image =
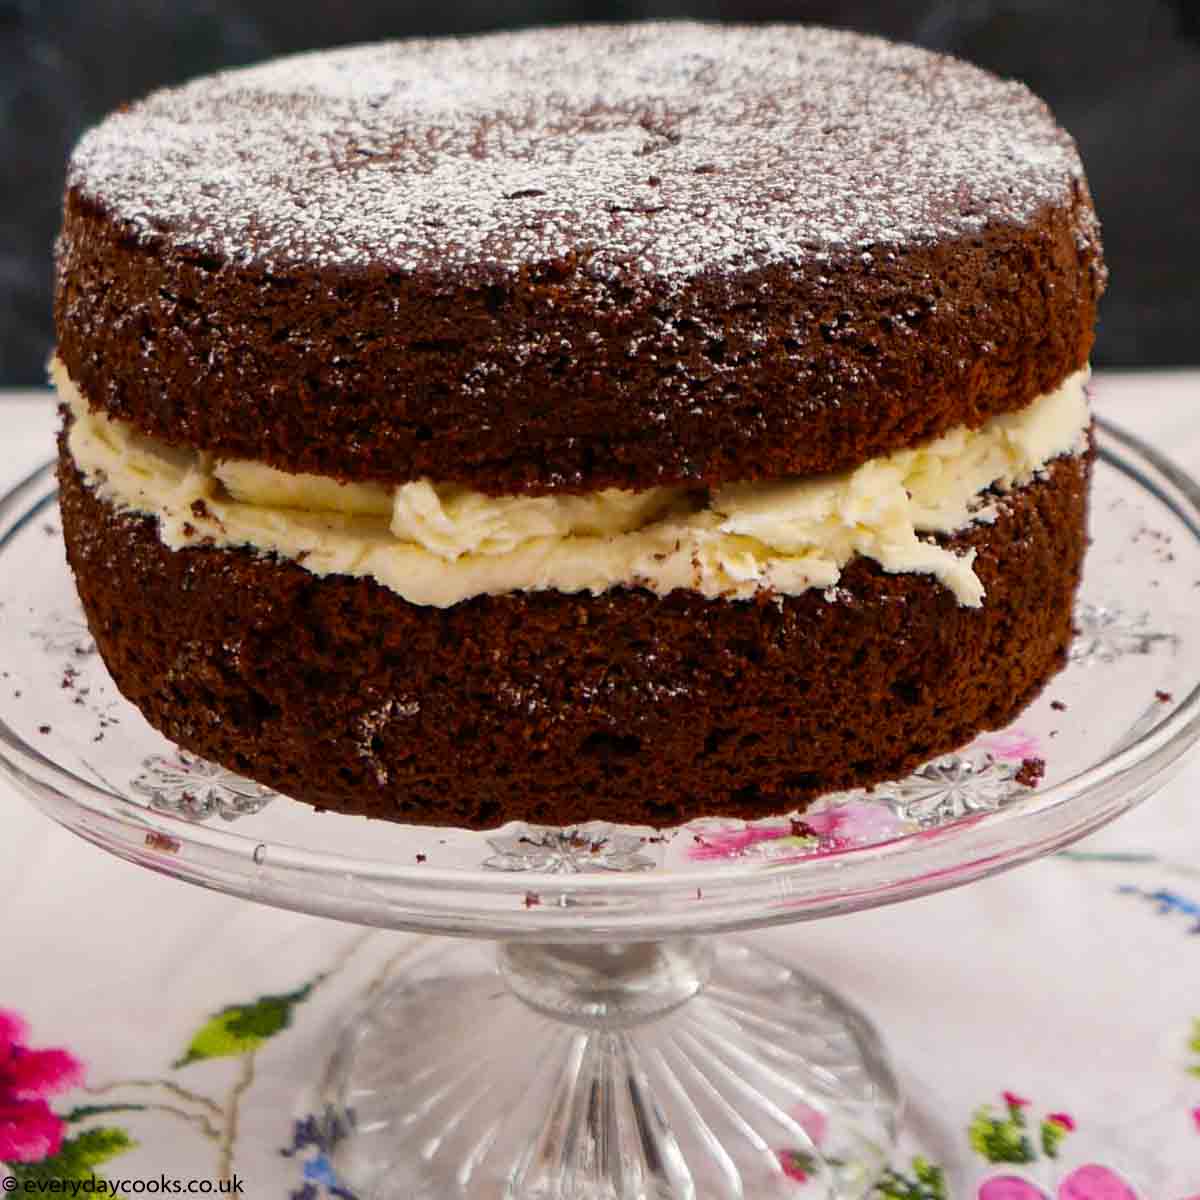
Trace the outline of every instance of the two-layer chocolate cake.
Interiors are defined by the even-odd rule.
[[[59,469],[68,552],[96,641],[119,688],[171,739],[313,805],[402,821],[481,827],[517,818],[560,825],[593,817],[666,826],[700,814],[759,816],[801,806],[824,791],[885,780],[1012,718],[1064,662],[1084,546],[1090,420],[1084,386],[1103,271],[1093,209],[1073,143],[1027,89],[943,56],[824,29],[671,24],[567,29],[373,46],[287,59],[161,92],[112,116],[82,139],[71,162],[58,264],[56,382],[66,413]]]

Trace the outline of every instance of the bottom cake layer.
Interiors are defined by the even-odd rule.
[[[707,814],[753,818],[801,807],[825,792],[890,779],[1013,719],[1065,662],[1084,548],[1089,458],[1058,458],[1043,477],[1006,497],[995,520],[943,540],[950,548],[978,551],[974,566],[987,593],[982,608],[967,608],[930,575],[887,574],[867,559],[852,561],[835,590],[748,602],[620,589],[597,596],[540,592],[476,598],[445,609],[414,606],[372,580],[311,574],[298,564],[240,550],[164,547],[152,518],[118,511],[88,490],[65,449],[60,449],[60,497],[68,555],[92,632],[116,685],[164,735],[193,751],[316,807],[404,822],[485,828],[516,819],[559,826],[595,819],[663,827]]]

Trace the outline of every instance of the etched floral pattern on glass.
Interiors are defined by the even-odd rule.
[[[1128,655],[1149,655],[1158,647],[1174,648],[1178,640],[1175,635],[1155,630],[1150,624],[1148,613],[1130,614],[1109,606],[1083,602],[1075,608],[1076,635],[1070,651],[1071,662],[1088,665],[1110,664]]]
[[[878,793],[901,818],[929,827],[977,813],[996,811],[1007,802],[1027,792],[1027,787],[1018,781],[1019,767],[985,753],[942,756],[926,764],[902,781],[881,786]]]
[[[152,756],[143,761],[143,770],[131,783],[130,788],[149,799],[152,808],[197,821],[205,821],[215,816],[229,821],[261,811],[277,795],[271,789],[238,775],[219,765],[178,750],[173,756]]]
[[[486,868],[504,871],[534,871],[555,874],[571,874],[602,871],[639,871],[651,869],[656,865],[653,859],[644,853],[644,841],[640,836],[618,832],[610,823],[591,822],[566,829],[540,826],[521,825],[507,835],[488,837],[488,844],[494,852],[483,864]]]
[[[33,631],[33,636],[41,643],[47,654],[70,654],[81,657],[93,655],[96,651],[96,644],[81,614],[56,611],[49,613],[44,625]]]

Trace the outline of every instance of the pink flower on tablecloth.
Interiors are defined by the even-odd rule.
[[[1200,1131],[1200,1106],[1193,1108],[1191,1114],[1195,1125],[1198,1131]],[[1195,1199],[1200,1200],[1200,1195]]]
[[[883,804],[857,800],[850,800],[820,812],[805,814],[804,821],[824,842],[828,840],[832,850],[873,844],[894,838],[912,830],[912,826]]]
[[[1136,1192],[1119,1176],[1109,1168],[1095,1164],[1088,1164],[1071,1172],[1058,1188],[1058,1200],[1139,1200]]]
[[[989,1163],[1031,1164],[1041,1159],[1058,1160],[1067,1137],[1077,1130],[1077,1122],[1068,1112],[1060,1111],[1047,1113],[1039,1123],[1040,1136],[1035,1142],[1026,1110],[1033,1105],[1029,1099],[1010,1091],[1001,1093],[1008,1115],[999,1117],[987,1104],[975,1112],[968,1130],[968,1137],[974,1150]],[[1139,1196],[1127,1182],[1112,1169],[1093,1162],[1072,1169],[1065,1176],[1054,1173],[1059,1182],[1053,1194],[1054,1200],[1139,1200]],[[981,1183],[976,1194],[976,1200],[1051,1200],[1051,1193],[1023,1175],[1005,1174],[991,1176]]]
[[[785,1177],[797,1183],[806,1183],[809,1179],[809,1171],[811,1167],[811,1160],[808,1155],[788,1150],[778,1151],[778,1161]]]
[[[791,1110],[790,1115],[800,1126],[811,1140],[814,1146],[820,1147],[826,1136],[828,1131],[828,1119],[825,1113],[806,1104],[801,1103]]]
[[[795,858],[836,853],[857,846],[865,846],[900,836],[912,828],[883,805],[860,800],[851,800],[819,811],[803,813],[799,818],[784,822],[772,822],[725,830],[707,831],[696,835],[696,843],[689,851],[689,857],[694,861],[759,857],[785,861]]]
[[[1004,1176],[990,1178],[982,1184],[977,1192],[978,1200],[1050,1200],[1044,1191],[1029,1181],[1013,1176]]]
[[[1003,761],[1018,762],[1041,756],[1041,747],[1038,738],[1032,734],[1016,729],[985,735],[978,744],[993,758]]]
[[[819,1161],[809,1149],[800,1150],[786,1149],[777,1152],[777,1158],[784,1175],[796,1183],[807,1183]],[[813,1149],[819,1148],[828,1131],[828,1120],[826,1114],[806,1104],[801,1103],[792,1109],[789,1114],[797,1123],[810,1141]]]
[[[45,1098],[79,1084],[83,1077],[83,1066],[65,1050],[32,1050],[25,1044],[28,1034],[26,1023],[15,1013],[0,1008],[0,1162],[19,1163],[37,1162],[58,1152],[63,1142],[64,1123],[50,1108]]]
[[[1107,1168],[1094,1163],[1074,1169],[1060,1184],[1056,1193],[1057,1200],[1139,1200],[1137,1193],[1114,1172]],[[1050,1200],[1048,1194],[1031,1181],[1015,1176],[995,1176],[981,1184],[977,1194],[978,1200]]]
[[[719,830],[696,835],[696,841],[689,851],[689,859],[700,861],[741,857],[761,843],[782,843],[785,839],[799,849],[803,844],[802,839],[810,836],[787,825],[771,824],[746,827],[742,829]]]

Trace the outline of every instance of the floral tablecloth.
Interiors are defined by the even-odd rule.
[[[756,935],[761,944],[785,947],[867,1011],[889,1042],[907,1097],[902,1146],[875,1200],[1024,1200],[1198,1200],[1200,1189],[1200,761],[1194,760],[1158,797],[1071,851],[969,888],[892,908]],[[163,878],[117,860],[61,831],[0,783],[0,1185],[32,1195],[37,1180],[87,1180],[94,1172],[135,1195],[179,1182],[261,1198],[311,1200],[348,1195],[332,1173],[314,1092],[348,1006],[403,967],[424,939],[353,927],[253,905]],[[1200,472],[1200,429],[1194,418],[1200,372],[1100,375],[1098,408]],[[7,486],[48,455],[53,417],[45,396],[0,398],[0,484]],[[780,1148],[799,1200],[810,1190],[802,1168]]]

